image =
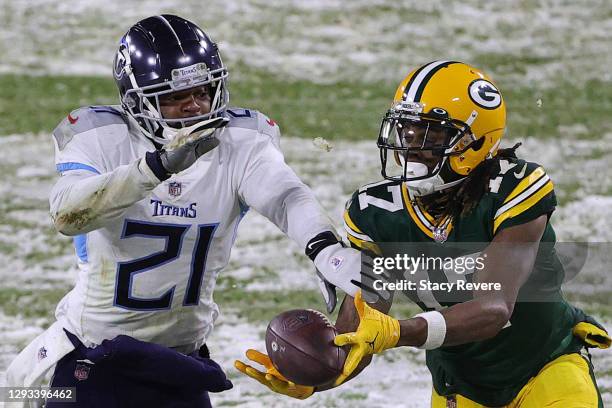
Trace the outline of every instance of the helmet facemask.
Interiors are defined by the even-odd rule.
[[[146,134],[159,143],[164,144],[168,142],[175,130],[192,125],[197,122],[213,119],[223,114],[228,106],[229,94],[227,87],[228,72],[224,66],[213,70],[208,69],[204,63],[198,63],[188,67],[172,70],[172,80],[152,85],[141,87],[135,87],[126,91],[122,99],[122,104],[128,113],[135,119]],[[204,86],[210,91],[211,105],[211,110],[205,114],[182,118],[164,118],[161,113],[160,97],[173,93]]]
[[[399,102],[387,112],[382,121],[378,139],[382,169],[381,174],[386,179],[405,183],[416,195],[425,195],[451,187],[462,181],[464,177],[452,171],[448,162],[449,157],[459,155],[472,147],[475,139],[468,124],[458,120],[452,119],[444,109],[435,107],[427,113],[423,113],[423,105],[415,102]]]

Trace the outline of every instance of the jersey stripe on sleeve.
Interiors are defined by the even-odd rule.
[[[499,227],[505,220],[515,217],[537,204],[542,199],[552,192],[555,187],[549,177],[541,167],[539,167],[517,185],[504,201],[503,205],[499,208],[495,214],[494,219],[493,233],[495,233]]]
[[[62,163],[58,163],[56,166],[56,170],[60,173],[71,170],[87,170],[93,172],[97,174],[101,174],[98,170],[91,166],[82,163],[74,162],[66,162]]]
[[[356,225],[352,220],[349,215],[348,210],[345,210],[343,218],[344,218],[344,227],[347,233],[347,237],[350,242],[358,248],[372,252],[376,254],[381,254],[380,248],[378,247],[368,235],[363,233]]]

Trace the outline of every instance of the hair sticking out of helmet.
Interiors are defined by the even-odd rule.
[[[228,72],[223,63],[216,44],[196,25],[180,17],[172,15],[151,16],[140,21],[131,27],[121,40],[115,57],[113,74],[120,93],[122,106],[130,116],[134,118],[144,133],[159,143],[165,144],[169,140],[163,136],[174,132],[163,132],[168,128],[180,128],[192,125],[197,122],[223,116],[229,102],[229,93],[227,87]],[[208,91],[210,99],[210,110],[186,117],[164,117],[160,101],[172,94],[199,87]]]
[[[495,155],[505,128],[505,106],[500,92],[488,77],[477,69],[463,63],[451,61],[435,61],[424,65],[409,73],[400,84],[396,92],[392,107],[386,113],[382,121],[377,144],[380,150],[381,174],[387,179],[404,182],[414,195],[421,196],[451,188],[462,182],[468,174],[487,158]],[[389,160],[390,152],[394,160]]]

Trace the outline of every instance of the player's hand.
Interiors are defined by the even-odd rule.
[[[313,261],[317,270],[322,276],[324,280],[341,289],[346,293],[353,296],[360,287],[354,283],[361,281],[362,260],[361,253],[356,249],[343,247],[339,242],[335,244],[330,245],[319,251]],[[308,246],[312,245],[309,242]]]
[[[175,130],[166,128],[165,133],[171,132],[172,140],[159,151],[159,155],[163,168],[170,174],[176,174],[190,167],[199,157],[218,146],[219,141],[215,135],[215,131],[220,128],[226,126],[229,120],[223,117],[219,117],[208,120],[199,122],[191,126]]]
[[[314,392],[314,387],[310,386],[305,386],[296,384],[288,380],[278,372],[267,355],[253,349],[246,350],[246,357],[250,360],[255,362],[265,367],[265,372],[260,371],[246,364],[239,360],[235,360],[234,367],[244,374],[256,380],[271,389],[272,391],[298,399],[305,399],[311,396]]]
[[[344,365],[343,372],[336,380],[334,384],[336,387],[346,380],[356,368],[362,359],[367,355],[380,353],[385,350],[396,346],[400,337],[400,328],[399,321],[370,307],[363,301],[361,291],[357,291],[354,300],[354,304],[360,319],[360,323],[356,332],[347,333],[336,336],[334,341],[337,346],[352,345]]]

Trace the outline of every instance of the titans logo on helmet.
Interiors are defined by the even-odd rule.
[[[123,51],[127,52],[127,45],[122,38],[122,41],[118,50],[115,57],[113,73],[115,78],[118,80],[122,77],[125,71],[126,58]]]

